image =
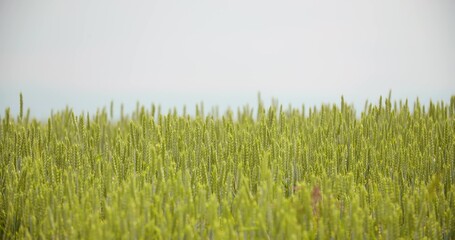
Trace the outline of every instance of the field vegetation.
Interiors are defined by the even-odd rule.
[[[52,113],[46,122],[31,118],[29,110],[24,114],[21,95],[19,116],[12,116],[8,108],[0,118],[0,236],[5,239],[278,239],[455,239],[455,95],[447,102],[432,102],[421,104],[418,99],[411,106],[407,100],[394,100],[389,96],[374,103],[366,103],[360,114],[342,98],[340,103],[307,108],[284,107],[275,101],[267,107],[259,97],[256,107],[247,106],[220,114],[213,112],[205,113],[203,105],[197,105],[195,113],[178,112],[174,109],[162,114],[159,106],[138,106],[134,112],[114,118],[114,107],[104,108],[93,114],[76,114],[69,108]]]

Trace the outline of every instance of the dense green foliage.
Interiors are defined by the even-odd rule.
[[[7,109],[1,118],[0,133],[0,236],[4,239],[14,238],[49,239],[54,238],[121,239],[226,239],[249,238],[272,239],[387,239],[408,238],[455,239],[455,95],[449,103],[439,102],[422,106],[418,100],[410,107],[407,101],[392,102],[390,97],[375,104],[366,104],[361,114],[357,115],[353,107],[344,102],[307,109],[283,108],[275,102],[266,108],[260,99],[256,109],[244,106],[235,115],[231,110],[220,116],[215,112],[205,115],[202,105],[198,105],[195,114],[178,113],[174,110],[164,115],[153,104],[150,109],[140,106],[129,116],[123,115],[116,121],[112,116],[113,108],[100,110],[94,115],[83,114],[77,117],[70,108],[54,113],[43,123],[22,112],[22,96],[20,115],[14,118]]]

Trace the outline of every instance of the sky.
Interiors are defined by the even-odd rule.
[[[391,91],[393,98],[414,100],[418,96],[422,102],[448,100],[455,93],[455,0],[389,0],[375,1],[353,0],[301,0],[297,1],[237,0],[222,1],[208,0],[133,0],[129,1],[111,0],[0,0],[0,116],[8,106],[17,114],[19,106],[19,93],[23,92],[25,105],[35,117],[46,118],[52,112],[70,106],[77,112],[86,111],[92,113],[113,101],[118,108],[122,102],[127,112],[133,111],[137,101],[144,105],[160,104],[163,109],[191,107],[202,101],[207,108],[217,105],[223,110],[228,106],[235,108],[247,104],[256,106],[258,91],[267,104],[274,98],[284,105],[291,104],[299,109],[302,104],[310,106],[326,103],[339,103],[341,96],[360,109],[366,101],[374,102]]]

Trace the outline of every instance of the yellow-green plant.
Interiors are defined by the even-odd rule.
[[[260,99],[255,110],[248,106],[238,109],[236,116],[231,109],[221,116],[214,112],[205,115],[203,105],[197,105],[195,114],[177,114],[176,109],[164,115],[160,107],[154,105],[149,109],[139,105],[130,116],[124,114],[122,105],[119,121],[113,118],[113,103],[108,113],[105,108],[93,114],[75,114],[70,108],[54,113],[44,122],[29,118],[29,113],[23,118],[23,99],[20,95],[20,115],[15,119],[7,108],[0,120],[0,236],[4,239],[18,238],[35,239],[242,239],[246,238],[271,239],[451,239],[455,238],[455,96],[449,101],[421,105],[418,99],[412,107],[407,101],[392,101],[390,95],[376,104],[367,103],[360,115],[342,98],[341,103],[310,108],[283,108],[276,100],[267,108]]]

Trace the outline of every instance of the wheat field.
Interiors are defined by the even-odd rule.
[[[276,101],[267,107],[260,98],[254,107],[245,106],[234,111],[204,113],[203,104],[196,106],[196,113],[179,113],[174,109],[163,113],[158,105],[138,106],[134,112],[115,118],[113,104],[94,113],[76,114],[69,108],[53,112],[45,122],[32,118],[29,111],[24,113],[21,94],[19,115],[14,117],[7,108],[0,117],[0,236],[4,239],[400,239],[455,239],[455,95],[447,102],[420,103],[418,99],[411,105],[405,100],[394,100],[389,96],[365,105],[364,109],[357,111],[342,98],[340,102],[311,107],[284,107]]]

